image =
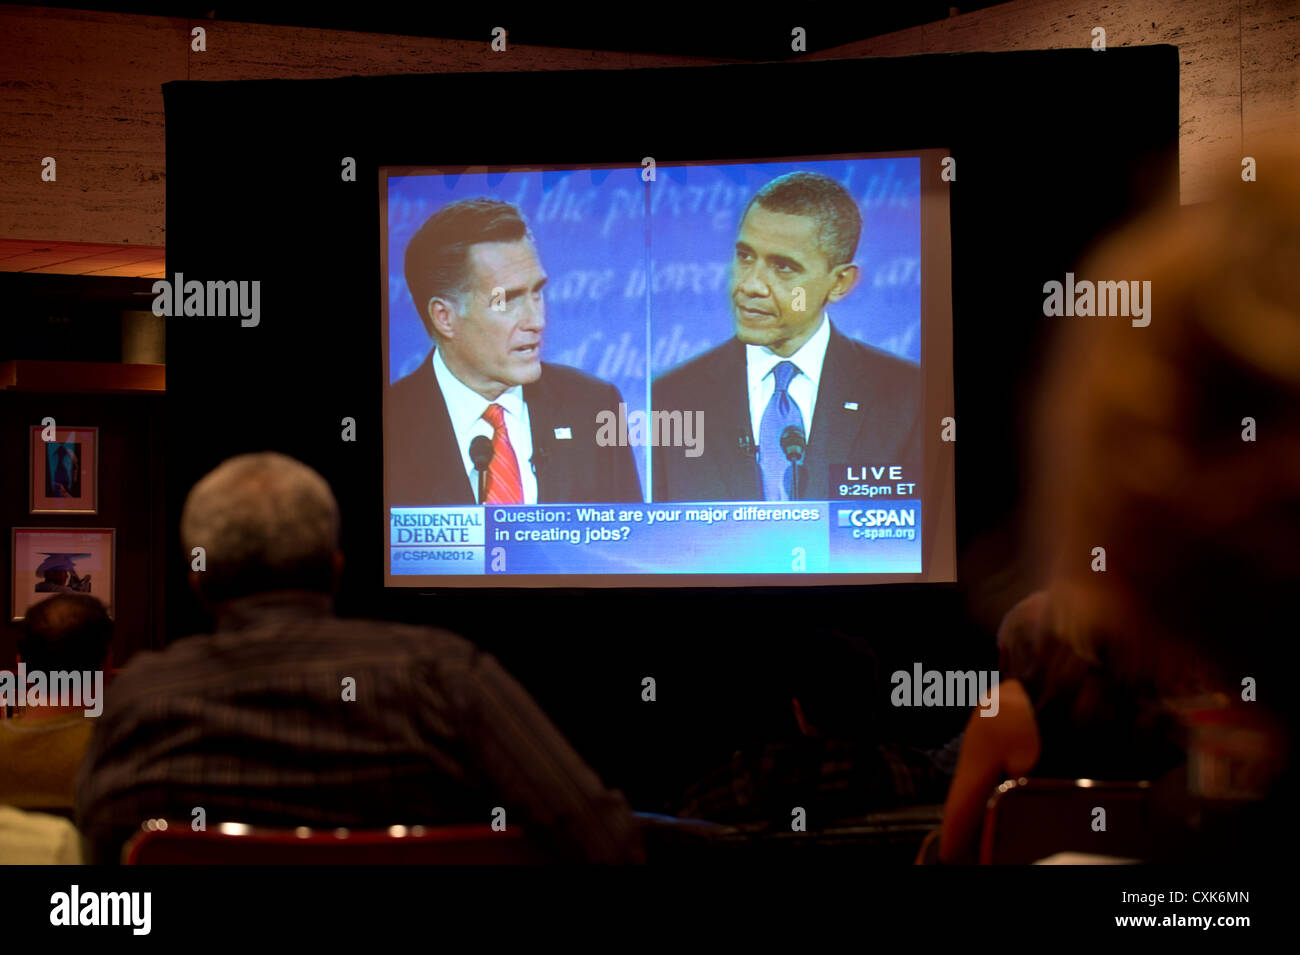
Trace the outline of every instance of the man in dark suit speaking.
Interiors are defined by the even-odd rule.
[[[498,200],[475,198],[454,202],[436,212],[412,237],[405,254],[405,275],[412,297],[436,348],[417,370],[385,390],[385,464],[390,507],[477,504],[482,476],[482,504],[642,502],[642,493],[631,446],[600,446],[596,439],[597,414],[618,409],[622,399],[616,387],[570,367],[540,361],[545,319],[543,288],[547,280],[532,238],[517,208]]]
[[[916,365],[850,339],[834,328],[825,308],[849,295],[861,276],[853,261],[861,231],[861,217],[855,201],[839,183],[818,173],[794,172],[771,181],[750,200],[741,221],[732,264],[730,288],[735,337],[657,378],[652,387],[652,408],[659,412],[704,410],[703,452],[695,457],[660,452],[653,455],[654,501],[825,500],[840,497],[837,486],[847,482],[848,469],[879,469],[880,483],[915,482],[920,486],[922,377]],[[791,435],[806,445],[797,473],[791,459]]]

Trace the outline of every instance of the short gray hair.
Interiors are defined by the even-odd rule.
[[[231,457],[201,479],[189,492],[181,515],[180,534],[187,561],[192,561],[194,547],[204,547],[206,568],[198,577],[200,594],[210,603],[270,590],[299,589],[329,592],[333,583],[333,561],[339,538],[339,515],[337,503],[328,483],[313,469],[285,455],[272,451]]]

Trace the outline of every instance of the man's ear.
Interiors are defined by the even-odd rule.
[[[861,270],[856,264],[848,264],[837,267],[835,280],[827,297],[828,301],[833,303],[844,299],[857,285],[861,277]]]
[[[431,326],[436,338],[443,339],[454,338],[459,316],[454,302],[439,296],[431,297],[427,305],[427,312]]]

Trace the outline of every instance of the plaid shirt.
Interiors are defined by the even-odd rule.
[[[114,861],[122,843],[150,816],[189,822],[201,806],[209,825],[227,821],[283,827],[310,826],[369,827],[491,821],[497,805],[561,858],[602,862],[642,861],[644,852],[623,794],[605,789],[522,687],[492,658],[458,636],[428,628],[334,617],[325,595],[283,591],[249,597],[226,604],[213,635],[188,637],[157,653],[140,653],[112,682],[77,781],[77,820],[98,861]]]

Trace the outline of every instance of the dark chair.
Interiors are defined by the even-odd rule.
[[[316,829],[301,827],[294,829],[263,828],[225,822],[197,832],[185,821],[148,820],[123,848],[123,863],[129,865],[490,865],[539,864],[548,860],[517,826],[495,832],[489,825],[417,826],[394,826],[381,830]]]
[[[1151,782],[1144,781],[1108,782],[1088,780],[1020,779],[1003,781],[988,802],[981,839],[979,860],[981,864],[1029,864],[1064,851],[1142,861],[1153,857],[1157,829],[1152,820]],[[1096,807],[1105,809],[1105,831],[1094,829]]]

